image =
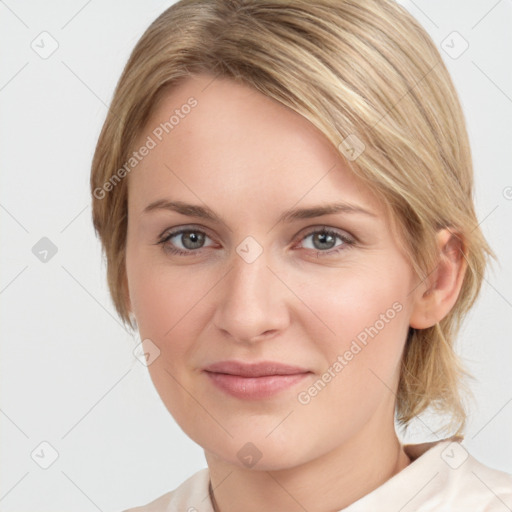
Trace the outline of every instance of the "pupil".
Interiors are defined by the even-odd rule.
[[[201,234],[193,232],[189,232],[191,233],[187,233],[183,234],[182,238],[182,242],[185,247],[189,249],[194,249],[200,247],[205,237]],[[187,243],[190,241],[192,243]]]
[[[335,240],[333,236],[327,233],[319,233],[315,238],[315,240],[319,240],[321,245],[327,243],[327,245],[331,244],[329,247],[320,247],[324,249],[332,247],[332,243]]]

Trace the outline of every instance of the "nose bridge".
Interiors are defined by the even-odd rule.
[[[254,302],[265,299],[268,303],[268,293],[272,286],[269,277],[272,275],[268,267],[269,263],[266,253],[255,255],[253,249],[249,249],[244,255],[240,255],[241,249],[237,249],[237,256],[233,258],[233,265],[230,278],[231,280],[229,294],[239,300],[251,299]]]
[[[239,341],[250,341],[257,337],[283,328],[288,320],[285,306],[284,287],[268,267],[272,264],[262,246],[253,237],[248,237],[236,248],[231,269],[227,275],[216,306],[215,323],[218,328],[229,333],[233,338]]]

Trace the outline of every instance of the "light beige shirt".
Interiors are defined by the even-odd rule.
[[[512,512],[512,475],[485,466],[472,457],[460,443],[461,438],[452,438],[436,442],[404,446],[405,451],[411,460],[410,464],[380,486],[339,512],[492,512]],[[209,495],[209,472],[206,467],[194,474],[173,491],[165,494],[145,506],[130,509],[123,512],[214,512]]]

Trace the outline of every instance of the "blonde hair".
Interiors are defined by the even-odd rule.
[[[348,165],[382,200],[395,218],[414,269],[424,279],[436,268],[435,234],[439,228],[448,227],[462,242],[462,251],[468,265],[458,299],[449,314],[433,327],[421,330],[410,328],[404,351],[397,397],[396,418],[406,428],[410,420],[430,407],[450,417],[449,427],[461,433],[467,420],[461,390],[465,373],[452,346],[462,319],[478,297],[488,256],[494,256],[479,227],[473,204],[473,170],[464,117],[452,82],[439,53],[427,33],[404,8],[389,0],[181,0],[170,7],[151,24],[135,47],[120,78],[94,153],[91,176],[93,222],[106,255],[108,284],[116,308],[121,318],[133,328],[127,306],[125,255],[127,224],[127,179],[118,179],[135,141],[146,124],[158,99],[192,73],[207,73],[240,81],[296,111],[315,125],[340,152],[349,139],[365,150],[355,160],[347,159]]]

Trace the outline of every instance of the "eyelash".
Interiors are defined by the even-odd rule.
[[[325,251],[317,250],[317,257],[322,256],[329,256],[351,248],[356,242],[355,240],[331,228],[323,227],[322,228],[313,230],[305,234],[301,239],[302,240],[314,234],[319,234],[331,235],[342,240],[343,244],[331,249]],[[194,256],[201,252],[201,248],[194,250],[190,250],[184,251],[172,246],[164,246],[168,241],[178,235],[186,233],[200,233],[208,236],[205,232],[199,229],[189,228],[184,228],[172,232],[161,234],[159,241],[154,245],[162,245],[164,250],[173,254],[181,256]]]

